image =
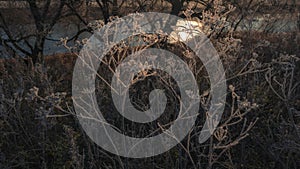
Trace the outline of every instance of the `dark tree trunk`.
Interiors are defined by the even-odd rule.
[[[300,10],[297,14],[297,23],[298,31],[300,31]]]
[[[32,57],[33,64],[38,63],[43,63],[43,50],[45,38],[45,32],[43,31],[47,31],[44,28],[44,23],[43,16],[37,6],[37,1],[35,0],[28,0],[27,2],[29,3],[30,9],[32,14],[34,18],[35,24],[37,31],[36,39],[33,48],[32,53],[30,57]],[[50,3],[49,3],[47,7],[48,9],[49,7]],[[46,15],[45,13],[44,15]]]
[[[32,60],[35,65],[35,63],[39,63],[43,64],[44,60],[44,56],[43,51],[45,39],[44,37],[37,37],[36,41],[35,42],[34,48],[32,54]]]
[[[118,3],[117,0],[113,0],[112,14],[113,16],[117,16],[119,13],[118,7]]]
[[[183,6],[183,1],[179,0],[172,0],[170,1],[172,5],[172,9],[171,13],[172,15],[176,15],[177,16],[181,10]]]
[[[96,0],[96,1],[98,5],[101,9],[103,17],[105,23],[108,23],[110,15],[109,12],[109,5],[107,0],[101,0],[101,3],[100,0]]]

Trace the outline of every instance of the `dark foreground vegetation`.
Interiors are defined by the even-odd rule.
[[[188,3],[180,0],[160,1],[104,1],[92,1],[94,5],[80,1],[46,1],[42,3],[32,0],[28,0],[29,10],[19,9],[24,17],[13,17],[9,10],[0,10],[0,31],[7,36],[0,36],[2,53],[11,54],[11,59],[0,59],[0,169],[19,168],[38,168],[49,169],[72,168],[76,169],[87,168],[99,168],[110,169],[127,168],[131,169],[174,168],[186,169],[193,168],[295,168],[300,168],[300,34],[300,25],[299,5],[297,1],[289,1],[282,3],[276,1],[270,3],[253,0],[232,1],[192,1]],[[182,12],[188,9],[198,12],[206,26],[203,30],[209,37],[220,55],[226,74],[228,89],[225,109],[221,121],[213,135],[203,144],[198,144],[198,137],[203,124],[209,101],[209,82],[200,62],[191,58],[196,57],[180,42],[171,45],[165,38],[145,34],[141,37],[149,44],[145,48],[155,47],[169,50],[188,63],[201,87],[201,108],[195,126],[183,141],[169,151],[151,158],[135,159],[120,157],[104,150],[93,142],[81,128],[73,108],[72,97],[72,73],[80,48],[85,42],[79,38],[82,32],[92,32],[103,25],[96,22],[90,23],[93,19],[101,19],[105,23],[110,22],[113,16],[122,16],[132,12],[141,12],[150,11],[171,13],[175,15],[184,15],[188,19],[193,19],[187,14]],[[96,80],[98,101],[109,106],[103,108],[106,119],[128,135],[143,136],[157,129],[161,132],[162,128],[154,124],[132,127],[130,121],[124,124],[111,105],[112,100],[108,94],[110,88],[100,78]],[[82,25],[74,37],[55,39],[70,52],[45,56],[43,52],[44,44],[54,25],[66,21]],[[116,66],[115,60],[120,56],[124,56],[143,48],[125,46],[112,49],[106,57],[109,64],[103,64],[98,71],[101,77],[109,79],[114,72],[104,69]],[[275,32],[272,25],[282,19],[282,15],[299,22],[295,30]],[[147,109],[147,98],[140,97],[139,92],[143,91],[147,94],[148,83],[136,83],[137,90],[132,90],[132,95],[142,99],[133,101],[140,109]],[[239,29],[239,24],[249,22],[256,16],[269,17],[265,14],[271,14],[271,18],[267,18],[259,28]],[[168,104],[167,114],[159,120],[166,125],[174,119],[172,113],[178,99]],[[16,33],[17,27],[11,27],[18,22],[21,26],[26,23],[34,23],[35,30],[22,29],[22,33]],[[149,69],[144,78],[155,78]],[[69,46],[69,41],[75,41],[75,45]],[[167,95],[174,99],[175,92]],[[26,20],[24,13],[30,14]],[[50,6],[51,2],[58,6]]]

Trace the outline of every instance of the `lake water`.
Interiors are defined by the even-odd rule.
[[[269,30],[269,28],[271,32],[288,32],[297,30],[297,24],[296,20],[284,19],[277,20],[276,22],[270,22],[269,20],[263,19],[265,17],[257,17],[250,20],[245,20],[239,24],[238,30],[242,31],[265,30]],[[46,40],[44,47],[44,55],[52,55],[58,53],[64,53],[69,51],[63,46],[58,44],[61,37],[62,38],[68,37],[70,38],[74,36],[77,32],[79,30],[83,28],[83,25],[74,24],[70,23],[57,23],[54,27],[51,33],[46,38],[58,40],[56,41]],[[7,58],[11,56],[0,43],[0,58]],[[88,38],[92,35],[89,33],[82,33],[78,39],[78,40],[82,40],[84,38]],[[34,25],[23,25],[24,29],[30,29],[34,30]],[[5,39],[8,37],[0,29],[0,36]],[[25,43],[19,43],[24,49],[29,50]],[[74,46],[74,41],[68,43],[69,46]],[[33,44],[34,39],[29,39],[29,43]],[[17,53],[21,56],[25,56],[21,52]]]
[[[59,43],[61,38],[65,38],[68,37],[69,39],[74,36],[75,36],[78,31],[78,30],[83,28],[83,26],[79,26],[75,24],[69,24],[59,23],[54,26],[54,27],[50,34],[48,34],[47,39],[51,39],[52,40],[47,40],[45,41],[44,50],[44,54],[47,55],[52,55],[58,53],[63,53],[68,52],[68,49],[67,49]],[[4,46],[3,47],[0,43],[0,57],[5,58],[9,57],[10,54],[6,52]],[[87,33],[83,33],[79,36],[78,40],[81,40],[85,38],[89,38],[91,35],[90,33],[86,32]],[[30,48],[23,42],[24,43],[19,43],[20,46],[25,49],[29,51],[30,51]],[[24,29],[28,30],[29,29],[35,30],[34,29],[34,25],[26,25]],[[5,33],[0,31],[0,35],[3,39],[7,39],[7,37]],[[74,41],[70,41],[67,46],[73,46],[75,45]],[[31,45],[34,44],[34,38],[28,40]],[[17,53],[21,56],[23,56],[22,52]]]

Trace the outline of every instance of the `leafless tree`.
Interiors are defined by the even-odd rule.
[[[20,52],[26,56],[26,57],[31,58],[33,63],[43,63],[44,55],[43,51],[45,42],[47,36],[54,26],[62,16],[62,14],[64,7],[67,2],[66,0],[62,0],[54,2],[50,0],[45,1],[33,0],[26,0],[26,1],[30,9],[23,9],[28,10],[33,19],[34,25],[34,30],[28,30],[28,32],[24,32],[25,28],[23,27],[19,30],[17,30],[21,32],[16,32],[10,27],[14,27],[14,25],[11,25],[7,19],[8,17],[5,12],[0,12],[0,30],[3,31],[6,36],[4,39],[5,36],[0,37],[1,42],[8,48],[16,52]],[[26,47],[22,46],[21,43],[25,44]]]

